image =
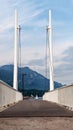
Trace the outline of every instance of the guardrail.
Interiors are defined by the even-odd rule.
[[[22,93],[19,92],[14,89],[7,84],[2,81],[0,81],[0,107],[6,106],[6,105],[14,103],[20,101],[18,100],[23,100],[23,98]]]
[[[67,109],[69,109],[73,110],[73,85],[69,85],[71,86],[62,87],[58,89],[45,93],[44,97],[43,95],[43,100],[45,100],[55,102],[65,106],[69,108]]]

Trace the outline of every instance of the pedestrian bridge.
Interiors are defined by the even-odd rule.
[[[64,87],[45,93],[45,95],[43,96],[43,100],[48,101],[54,102],[64,106],[71,110],[73,110],[73,85],[68,86]],[[1,108],[8,105],[16,103],[19,101],[23,100],[23,96],[22,93],[21,93],[16,90],[12,88],[7,84],[2,81],[0,81],[0,108]]]

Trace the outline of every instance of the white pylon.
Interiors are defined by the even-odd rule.
[[[13,88],[17,90],[18,90],[18,13],[16,9],[15,12],[15,35],[14,48],[14,75]]]
[[[52,19],[51,10],[49,10],[49,24],[48,28],[49,40],[49,60],[50,74],[50,91],[53,90],[54,90],[54,86],[53,75],[53,52],[52,39]]]

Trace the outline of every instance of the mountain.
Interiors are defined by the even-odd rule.
[[[5,66],[1,66],[0,69],[0,80],[4,81],[5,82],[11,86],[13,85],[13,65],[3,65]]]
[[[37,93],[41,92],[42,93],[48,91],[49,91],[49,80],[40,74],[35,71],[34,71],[27,67],[21,67],[23,68],[18,68],[18,85],[19,91],[24,92],[22,93],[26,93],[26,95],[28,95],[27,93],[29,90],[29,96],[30,94],[30,93],[34,93],[38,92]],[[0,68],[0,80],[2,80],[11,86],[13,86],[13,70],[14,66],[12,65],[5,65],[1,67]],[[55,89],[63,86],[62,85],[62,84],[57,82],[54,82],[54,85]]]

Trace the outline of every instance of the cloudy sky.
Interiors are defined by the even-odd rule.
[[[50,8],[52,11],[52,15],[53,35],[53,42],[54,70],[54,80],[55,80],[64,84],[72,84],[73,82],[73,0],[11,0],[2,0],[0,3],[0,66],[7,64],[12,64],[13,62],[13,57],[14,51],[13,53],[14,47],[14,12],[16,8],[17,8],[19,15],[19,24],[21,27],[21,33],[22,59],[21,57],[22,62],[22,66],[27,66],[34,70],[35,70],[44,75],[46,75],[45,73],[46,69],[45,61],[46,53],[45,55],[46,45],[46,27],[48,24],[48,13]],[[49,66],[47,70],[48,72],[49,70]]]

